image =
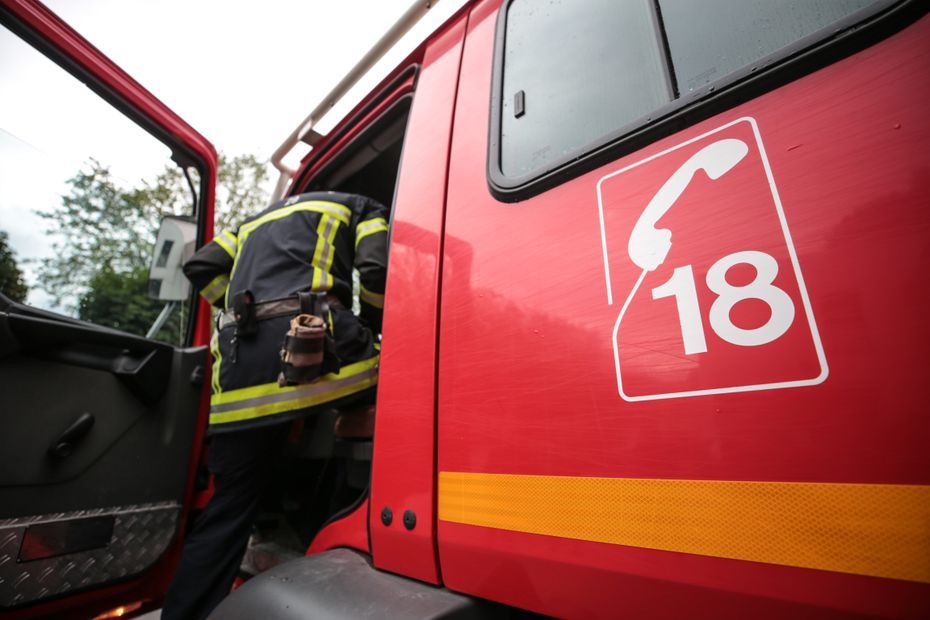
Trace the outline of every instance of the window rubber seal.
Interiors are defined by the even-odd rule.
[[[860,10],[757,61],[666,104],[592,143],[525,175],[508,177],[501,169],[501,126],[503,110],[503,65],[506,40],[506,19],[511,0],[505,0],[498,12],[494,41],[487,156],[487,181],[490,194],[500,202],[511,203],[526,200],[661,139],[762,95],[874,45],[913,24],[930,11],[930,3],[913,0],[886,0]]]

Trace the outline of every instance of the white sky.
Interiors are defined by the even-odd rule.
[[[409,6],[413,0],[308,0],[303,2],[270,0],[260,2],[207,0],[45,0],[49,7],[212,142],[217,149],[231,155],[251,153],[265,160],[323,97]],[[66,189],[65,182],[91,157],[110,167],[115,176],[128,186],[153,177],[168,163],[168,150],[100,101],[97,96],[4,29],[0,28],[0,229],[9,232],[11,242],[31,281],[35,269],[27,262],[49,254],[51,243],[33,209],[55,206]],[[417,44],[462,5],[465,0],[444,0],[382,61],[318,127],[324,133]],[[29,303],[49,307],[45,295],[32,293]],[[305,150],[287,160],[293,167]],[[278,176],[268,164],[272,180]]]

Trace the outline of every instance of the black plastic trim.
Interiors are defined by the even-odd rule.
[[[158,402],[167,388],[171,371],[173,349],[171,345],[134,336],[88,324],[83,325],[14,314],[0,313],[0,318],[6,319],[11,332],[21,348],[22,354],[39,359],[110,372],[145,405],[150,406]]]
[[[39,523],[26,527],[17,558],[18,563],[51,558],[106,547],[111,539],[116,519],[114,515],[105,515]]]
[[[318,152],[314,151],[306,162],[302,164],[300,170],[291,185],[287,195],[295,195],[303,192],[305,187],[312,179],[307,176],[309,172],[319,160],[331,152],[333,146],[375,108],[392,94],[398,86],[408,79],[413,78],[413,88],[415,92],[419,75],[420,65],[415,63],[407,67],[385,86],[364,106],[355,113],[343,126],[338,132],[326,138],[326,145]],[[385,115],[392,111],[395,106],[391,105],[372,125],[373,125]]]
[[[341,165],[346,158],[352,155],[357,145],[363,145],[371,140],[373,134],[382,128],[382,124],[403,116],[407,115],[409,121],[409,113],[412,106],[413,92],[401,96],[385,110],[368,124],[358,135],[342,148],[311,177],[305,179],[300,191],[295,193],[300,193],[308,191],[318,191],[308,187],[317,177],[325,177],[332,169]]]
[[[366,555],[346,549],[336,549],[282,563],[254,577],[226,597],[209,617],[216,619],[231,620],[260,618],[280,620],[301,620],[309,617],[318,620],[340,620],[346,618],[399,618],[476,620],[513,617],[514,610],[501,604],[460,593],[376,569]]]
[[[500,168],[500,141],[503,88],[503,59],[508,8],[513,0],[505,0],[499,11],[496,28],[492,75],[487,163],[487,181],[492,196],[505,203],[525,200],[668,136],[836,62],[885,39],[918,20],[930,10],[930,3],[913,0],[886,0],[873,7],[867,7],[832,25],[827,29],[812,33],[775,53],[661,107],[594,143],[535,172],[518,177],[507,177]]]

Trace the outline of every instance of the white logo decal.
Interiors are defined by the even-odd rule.
[[[784,212],[755,121],[745,117],[601,178],[597,188],[608,302],[613,305],[613,286],[622,283],[628,293],[620,309],[612,333],[615,366],[619,395],[628,402],[815,385],[827,379],[828,367]],[[626,237],[626,254],[610,255],[608,245]],[[634,224],[635,203],[648,191],[651,197]],[[645,285],[652,295],[637,295]],[[804,320],[796,320],[799,306]],[[662,184],[651,193],[658,178]],[[660,300],[674,298],[674,305]],[[658,226],[663,218],[668,227]]]

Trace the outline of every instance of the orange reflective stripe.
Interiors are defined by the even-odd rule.
[[[602,478],[439,472],[438,519],[456,523],[581,540],[930,583],[930,486],[907,485]]]

